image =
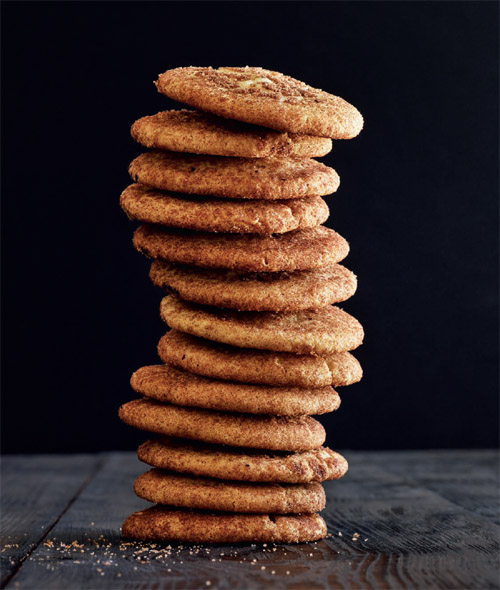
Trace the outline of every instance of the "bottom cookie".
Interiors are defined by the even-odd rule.
[[[274,542],[294,543],[318,540],[326,536],[326,524],[318,514],[308,514],[288,516],[224,513],[212,513],[190,510],[179,510],[161,506],[155,506],[135,513],[127,518],[122,526],[122,537],[148,541],[174,541],[204,543]]]

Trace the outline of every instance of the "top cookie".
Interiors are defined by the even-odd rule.
[[[274,156],[321,157],[331,152],[332,144],[330,139],[299,134],[282,133],[236,121],[221,118],[211,114],[183,109],[160,112],[154,115],[143,117],[135,122],[131,128],[131,136],[138,142],[147,147],[179,152],[250,158],[256,158]]]
[[[363,118],[356,108],[341,98],[307,85],[291,77],[261,67],[224,67],[216,69],[209,67],[186,67],[169,70],[160,75],[156,83],[158,91],[174,99],[200,109],[228,118],[247,122],[277,130],[340,139],[348,139],[357,136],[363,127]]]

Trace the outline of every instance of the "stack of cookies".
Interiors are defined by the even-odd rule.
[[[341,400],[332,386],[345,386],[360,380],[363,371],[350,351],[362,344],[363,330],[359,322],[334,304],[347,300],[356,290],[356,276],[339,263],[348,255],[348,243],[338,233],[321,225],[328,218],[328,207],[321,197],[336,191],[340,180],[334,170],[311,158],[327,155],[334,139],[355,137],[364,124],[358,111],[344,100],[278,73],[254,67],[220,69],[187,67],[164,72],[156,83],[159,92],[199,110],[173,110],[140,119],[132,126],[133,139],[153,150],[139,155],[128,168],[134,183],[121,194],[121,206],[130,218],[143,222],[133,235],[135,248],[152,259],[150,280],[169,293],[162,299],[160,313],[170,330],[159,342],[158,351],[162,364],[144,367],[132,374],[131,387],[143,397],[121,406],[120,418],[129,425],[162,436],[139,446],[138,457],[154,468],[137,478],[134,492],[157,505],[129,516],[121,527],[124,536],[143,540],[209,542],[294,542],[318,540],[326,535],[326,524],[317,513],[325,507],[325,494],[320,482],[341,477],[348,470],[345,458],[324,446],[324,426],[311,417],[338,409]]]

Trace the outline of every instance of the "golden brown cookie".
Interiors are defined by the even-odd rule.
[[[122,405],[119,411],[119,418],[127,424],[136,428],[163,435],[198,440],[210,443],[274,450],[295,451],[304,451],[320,447],[325,442],[325,432],[323,426],[316,420],[308,416],[293,417],[273,416],[261,416],[201,410],[165,404],[146,399],[138,399]]]
[[[137,477],[134,486],[134,491],[140,498],[159,504],[194,509],[249,513],[295,514],[319,512],[325,507],[325,493],[320,483],[287,484],[271,483],[252,483],[221,480],[167,472],[159,469],[153,469]]]
[[[154,115],[143,117],[132,125],[131,134],[134,139],[146,147],[178,152],[250,158],[276,156],[321,157],[331,152],[332,144],[331,139],[300,134],[281,133],[267,129],[197,111],[183,109],[160,112]]]
[[[311,270],[339,262],[347,256],[349,249],[347,241],[334,231],[323,226],[267,236],[248,234],[214,234],[171,229],[150,225],[141,225],[136,230],[133,241],[135,248],[140,252],[152,258],[159,258],[170,262],[210,268],[222,268],[247,272],[269,272],[303,270]]]
[[[334,411],[340,406],[340,397],[331,387],[308,389],[254,385],[224,381],[203,377],[165,364],[142,367],[132,375],[131,386],[137,392],[149,398],[177,405],[223,411],[290,416],[322,414]]]
[[[328,218],[329,210],[324,200],[318,197],[274,201],[264,200],[243,200],[211,198],[167,193],[136,183],[125,188],[120,198],[120,205],[130,219],[135,219],[145,222],[192,230],[214,232],[267,234],[288,232],[293,230],[317,227]]]
[[[315,160],[302,158],[279,157],[267,158],[236,158],[194,155],[153,150],[140,155],[133,160],[129,167],[129,174],[134,181],[159,189],[183,193],[242,199],[286,199],[306,197],[319,197],[335,192],[339,185],[339,177],[334,170]]]
[[[294,311],[324,307],[334,303],[344,301],[353,295],[357,286],[356,276],[342,265],[331,265],[310,271],[277,272],[271,273],[244,273],[195,267],[173,265],[157,259],[152,264],[149,276],[154,284],[170,292],[177,293],[181,299],[200,304],[246,311]]]
[[[223,67],[216,69],[208,67],[186,67],[169,70],[160,75],[156,84],[158,91],[173,99],[189,105],[227,118],[240,120],[278,130],[342,139],[348,139],[357,136],[363,127],[363,118],[356,108],[341,98],[315,88],[286,75],[258,67]]]
[[[362,342],[364,334],[362,326],[356,319],[337,307],[333,306],[318,309],[286,313],[260,312],[242,312],[204,307],[184,301],[173,295],[169,295],[163,298],[160,307],[161,317],[169,327],[196,336],[244,348],[254,348],[303,354],[313,354],[322,355],[352,350],[358,347]]]
[[[201,543],[277,542],[292,543],[315,541],[325,537],[327,531],[325,521],[318,514],[288,515],[273,515],[226,513],[213,513],[182,509],[173,509],[163,506],[155,506],[138,512],[129,516],[122,525],[122,537],[148,541],[177,541]]]
[[[158,468],[212,478],[242,481],[289,483],[297,483],[318,482],[340,478],[347,472],[348,464],[344,457],[328,448],[322,447],[308,451],[292,453],[288,452],[279,452],[269,453],[248,449],[240,449],[172,438],[165,438],[157,440],[149,440],[140,445],[137,452],[138,457],[141,461]]]
[[[158,353],[162,361],[184,369],[193,373],[224,380],[270,385],[303,387],[344,386],[359,382],[362,377],[362,369],[356,358],[348,352],[335,353],[322,357],[310,355],[301,355],[289,353],[240,348],[203,339],[175,330],[171,330],[161,338],[158,347]]]

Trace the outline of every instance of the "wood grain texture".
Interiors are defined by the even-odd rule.
[[[118,527],[128,514],[147,504],[133,495],[132,480],[145,469],[130,452],[103,455],[103,466],[62,516],[45,541],[36,548],[8,584],[6,588],[129,589],[225,588],[350,589],[421,588],[480,589],[498,588],[498,556],[500,528],[497,524],[497,470],[498,454],[493,451],[346,453],[351,469],[343,479],[326,483],[327,507],[323,514],[329,527],[330,537],[320,542],[296,545],[185,547],[121,542]]]
[[[471,504],[466,508],[442,496],[434,490],[440,469],[445,480],[451,477],[446,470],[447,453],[441,453],[438,458],[422,453],[359,453],[350,468],[350,473],[341,486],[325,485],[328,500],[325,517],[330,531],[358,532],[360,536],[357,542],[349,535],[353,568],[348,579],[337,569],[334,580],[330,580],[334,587],[367,588],[467,588],[482,589],[498,587],[498,571],[497,558],[499,550],[500,528],[491,520],[472,508]],[[464,456],[462,464],[464,471],[473,470],[473,463]],[[492,478],[483,483],[493,493],[497,486]],[[425,485],[429,473],[434,473],[431,489]],[[422,473],[421,480],[413,474]],[[461,494],[457,485],[456,495]]]
[[[89,455],[74,455],[69,457],[40,455],[17,457],[8,456],[2,458],[1,467],[2,482],[1,505],[1,517],[2,547],[0,555],[1,573],[1,587],[6,583],[19,567],[22,562],[49,532],[51,528],[98,467],[99,457]]]
[[[377,453],[380,461],[384,461],[387,456],[390,460],[385,461],[386,469],[391,472],[400,474],[405,477],[410,485],[417,484],[434,491],[452,502],[483,516],[500,525],[500,505],[498,501],[499,459],[497,451],[473,450],[458,450],[445,452],[439,451],[426,451],[425,460],[421,460],[422,453],[417,451],[397,454],[391,453]]]

